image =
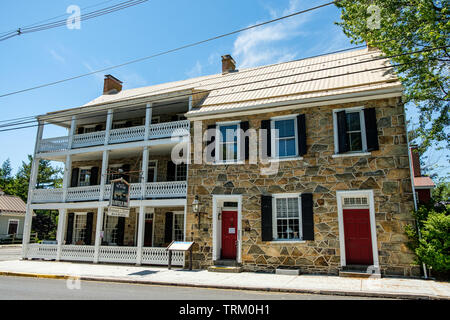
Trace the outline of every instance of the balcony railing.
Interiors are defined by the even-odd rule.
[[[186,196],[187,189],[187,185],[186,181],[172,181],[168,182],[157,182],[147,183],[145,186],[145,198],[178,198]],[[67,189],[67,202],[88,201],[100,201],[100,185],[95,186],[73,187]],[[32,197],[32,203],[44,203],[63,202],[63,189],[34,189]],[[142,183],[134,183],[130,185],[130,199],[142,199]],[[111,185],[105,185],[105,192],[104,196],[105,200],[109,200],[111,189]]]
[[[173,136],[184,136],[189,134],[190,123],[189,120],[183,120],[181,121],[177,121],[154,124],[149,126],[149,139],[169,138]],[[109,141],[110,144],[139,141],[144,140],[145,134],[145,126],[138,126],[136,127],[123,128],[110,130]],[[106,131],[99,131],[90,133],[74,135],[73,137],[72,148],[79,148],[102,145],[105,143],[105,139]],[[68,150],[69,144],[69,137],[67,136],[45,139],[40,140],[38,151],[39,153],[50,152],[58,152]]]

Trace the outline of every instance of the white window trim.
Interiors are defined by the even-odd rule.
[[[87,213],[88,212],[74,212],[74,217],[72,233],[72,244],[75,244],[76,241],[75,240],[76,221],[76,216],[82,216],[80,215],[87,216]],[[87,222],[87,217],[86,218],[86,224]]]
[[[374,190],[356,190],[352,191],[346,190],[341,191],[336,191],[337,206],[338,212],[339,244],[340,242],[340,258],[341,266],[346,266],[345,243],[344,223],[343,218],[343,197],[367,197],[369,205],[368,204],[370,219],[370,226],[372,247],[373,259],[373,267],[379,274],[379,263],[376,227],[374,194]]]
[[[272,194],[272,234],[273,240],[269,242],[276,243],[302,243],[307,242],[303,238],[302,214],[301,193],[283,193],[281,194]],[[279,240],[275,238],[277,235],[277,228],[276,203],[276,199],[285,199],[288,198],[298,198],[299,226],[299,239],[291,239],[293,240],[285,239],[281,239]]]
[[[298,143],[298,130],[296,118],[297,118],[298,114],[291,114],[289,115],[272,117],[270,118],[271,122],[270,124],[272,133],[273,132],[275,132],[275,122],[281,120],[291,120],[291,118],[294,122],[295,144],[295,155],[291,156],[281,157],[279,157],[278,152],[278,145],[276,142],[275,135],[271,133],[271,145],[272,155],[271,159],[273,163],[273,160],[283,161],[284,159],[289,160],[299,160],[303,159],[303,158],[299,156]]]
[[[215,164],[221,165],[228,164],[243,164],[244,162],[242,158],[241,157],[241,152],[240,148],[241,144],[241,138],[240,131],[241,127],[240,125],[241,121],[231,121],[229,122],[217,122],[216,124],[215,147]],[[228,126],[230,125],[237,125],[237,159],[235,160],[220,160],[220,154],[221,150],[220,145],[221,140],[219,139],[221,138],[220,129],[221,126]]]
[[[175,215],[184,215],[184,211],[173,211],[173,215],[174,215],[172,223],[172,240],[176,241],[175,240]],[[184,233],[184,229],[183,230],[183,236],[185,232]],[[183,224],[183,229],[184,227],[184,226]],[[181,240],[176,240],[179,241]]]
[[[175,181],[186,181],[187,179],[187,173],[188,175],[187,171],[188,167],[187,169],[187,164],[181,163],[183,164],[175,164]],[[185,180],[178,180],[178,167],[180,166],[186,166],[186,171]]]
[[[6,230],[5,234],[10,234],[8,233],[9,231],[10,224],[12,221],[17,222],[17,231],[16,236],[19,232],[19,228],[20,220],[18,219],[8,219],[7,229]]]
[[[356,107],[348,108],[333,109],[333,120],[334,142],[334,150],[335,154],[331,156],[334,158],[344,157],[359,156],[371,155],[371,153],[367,151],[367,143],[365,123],[364,112],[365,106],[360,106]],[[359,110],[360,116],[361,139],[362,141],[362,151],[350,151],[344,154],[339,154],[338,126],[337,123],[337,112],[341,112],[339,111],[358,112]]]
[[[158,165],[158,160],[149,160],[148,163],[148,168],[154,167],[154,172],[153,181],[146,181],[149,182],[155,182],[157,181]],[[142,167],[142,160],[141,163],[140,167]]]
[[[84,167],[79,167],[78,178],[78,186],[80,187],[84,187],[82,186],[81,185],[81,180],[80,182],[81,175],[81,171],[83,170],[92,170],[93,166],[82,166]],[[89,179],[89,185],[86,186],[90,186],[90,177]],[[92,172],[90,171],[90,176]]]

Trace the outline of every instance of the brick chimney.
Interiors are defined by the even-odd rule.
[[[222,74],[226,74],[232,72],[237,71],[236,68],[236,64],[234,60],[231,56],[232,55],[225,55],[223,56],[222,57]]]
[[[107,75],[105,75],[104,82],[103,94],[105,95],[110,94],[115,94],[121,91],[122,89],[122,82],[113,76],[109,74]]]
[[[410,148],[412,163],[413,173],[414,177],[421,177],[421,172],[420,157],[418,149],[418,147],[414,145],[413,144]]]

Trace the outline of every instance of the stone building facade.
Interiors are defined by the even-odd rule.
[[[306,121],[306,139],[307,151],[300,160],[280,161],[278,173],[271,175],[261,175],[261,164],[249,164],[247,160],[242,164],[190,164],[188,172],[188,201],[189,205],[197,195],[203,211],[200,227],[191,206],[188,206],[186,235],[195,241],[194,254],[194,267],[205,268],[214,264],[213,249],[213,195],[240,195],[242,199],[242,214],[241,264],[245,271],[272,271],[281,267],[298,269],[303,273],[338,274],[341,267],[341,250],[338,214],[337,191],[356,190],[373,190],[377,252],[381,274],[412,276],[420,274],[419,268],[413,265],[414,254],[406,247],[407,239],[404,232],[404,226],[413,223],[412,215],[413,203],[405,126],[404,107],[400,97],[329,106],[293,109],[289,111],[259,113],[248,116],[226,117],[202,121],[204,132],[209,125],[223,121],[248,121],[250,129],[260,129],[262,120],[289,114],[304,114]],[[262,241],[262,220],[261,195],[287,193],[312,193],[313,203],[314,240],[288,242],[274,241]],[[358,107],[375,108],[378,136],[379,150],[352,156],[335,157],[333,118],[333,109]]]

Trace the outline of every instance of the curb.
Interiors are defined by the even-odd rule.
[[[137,280],[114,278],[85,276],[77,277],[65,275],[56,275],[29,273],[11,272],[4,272],[0,271],[0,276],[14,276],[34,278],[39,278],[65,280],[77,278],[83,281],[90,281],[114,283],[143,284],[141,285],[156,285],[201,288],[235,290],[263,291],[268,292],[301,293],[306,294],[332,295],[341,296],[366,297],[397,299],[422,300],[450,300],[450,297],[445,296],[416,294],[375,292],[351,291],[321,290],[308,289],[282,288],[254,287],[220,285],[194,284],[170,282]]]

